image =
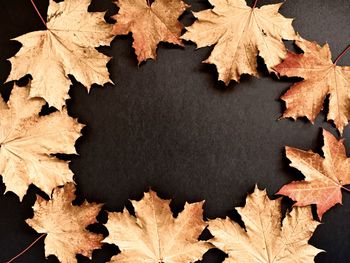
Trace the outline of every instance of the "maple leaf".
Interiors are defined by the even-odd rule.
[[[75,154],[76,152],[74,145],[76,140],[81,136],[80,130],[84,127],[74,119],[69,117],[65,108],[62,112],[57,111],[45,116],[38,116],[45,102],[43,99],[39,98],[28,99],[30,85],[24,88],[14,87],[7,105],[0,97],[0,173],[6,186],[6,191],[12,191],[22,200],[30,184],[34,184],[49,195],[56,186],[73,181],[73,174],[68,166],[68,162],[59,159],[50,155],[59,153],[66,154]]]
[[[115,3],[120,8],[118,14],[112,17],[117,21],[113,28],[113,33],[116,35],[125,35],[132,32],[134,40],[133,45],[139,63],[150,58],[155,60],[157,45],[161,42],[166,42],[178,45],[183,46],[182,42],[180,38],[182,27],[181,23],[178,20],[179,16],[189,7],[181,0],[156,0],[151,4],[149,4],[149,0],[120,0]]]
[[[228,218],[224,219],[209,220],[209,230],[215,238],[209,240],[217,247],[229,255],[225,262],[254,262],[303,263],[314,262],[314,257],[322,251],[308,244],[308,242],[319,223],[312,218],[312,213],[310,207],[295,208],[284,217],[281,228],[281,199],[273,200],[269,199],[265,190],[260,190],[256,187],[253,193],[247,197],[245,207],[240,208],[236,208],[242,219],[245,224],[245,229]]]
[[[87,10],[91,0],[68,0],[58,3],[51,0],[48,9],[47,25],[47,30],[32,32],[13,39],[19,41],[23,45],[19,52],[13,57],[9,59],[12,64],[12,69],[7,81],[17,80],[29,73],[33,78],[30,93],[30,97],[43,97],[50,105],[60,109],[65,105],[65,100],[69,98],[68,92],[71,82],[68,75],[71,74],[89,90],[91,85],[95,83],[102,85],[109,81],[109,74],[106,67],[109,57],[98,52],[95,48],[101,45],[109,45],[113,36],[111,33],[112,25],[105,23],[102,12],[89,13]]]
[[[305,181],[295,181],[282,187],[277,194],[285,195],[296,201],[295,206],[303,206],[313,204],[317,204],[317,213],[320,219],[322,219],[323,214],[332,207],[338,203],[342,203],[342,197],[341,190],[344,185],[350,184],[350,158],[347,158],[345,148],[343,144],[343,140],[338,140],[330,133],[323,129],[324,145],[323,147],[324,159],[319,154],[309,151],[305,151],[290,147],[286,147],[286,156],[291,162],[290,166],[294,167],[301,171],[305,177]]]
[[[122,213],[109,213],[109,218],[106,227],[109,231],[109,235],[103,242],[117,245],[122,252],[116,256],[112,257],[111,262],[132,262],[136,263],[147,262],[160,263],[158,262],[168,263],[193,262],[200,259],[205,252],[213,246],[205,241],[199,241],[198,238],[207,225],[203,220],[202,202],[190,204],[186,203],[183,211],[174,219],[169,206],[171,200],[163,200],[158,197],[155,192],[151,191],[146,193],[141,201],[132,201],[135,211],[136,217],[131,216],[129,212],[125,209]]]
[[[347,124],[350,117],[350,99],[348,95],[350,91],[350,67],[346,67],[338,66],[332,62],[330,49],[328,43],[321,47],[317,43],[308,41],[298,37],[295,42],[304,52],[304,54],[296,54],[289,51],[285,60],[274,69],[282,76],[295,77],[302,77],[304,80],[295,84],[280,98],[286,102],[286,110],[283,115],[284,118],[290,117],[294,119],[305,116],[313,123],[322,108],[323,103],[327,95],[330,95],[329,100],[329,110],[327,120],[333,120],[338,130],[342,133],[344,128]]]
[[[81,206],[73,206],[72,202],[75,198],[75,187],[73,183],[68,183],[62,188],[58,188],[54,189],[51,200],[47,201],[38,196],[36,202],[33,207],[34,211],[34,218],[26,220],[26,223],[38,232],[47,234],[45,240],[45,256],[54,255],[63,263],[68,263],[77,262],[76,258],[76,254],[80,254],[87,257],[91,258],[93,250],[101,247],[101,242],[103,235],[92,233],[86,230],[87,226],[97,222],[96,217],[101,209],[102,205],[85,201]]]
[[[187,32],[182,37],[182,39],[192,41],[196,43],[198,48],[214,45],[215,46],[209,57],[204,63],[215,64],[218,71],[219,77],[227,86],[231,79],[239,82],[241,74],[249,74],[254,76],[258,76],[257,67],[257,55],[263,58],[269,72],[273,71],[273,67],[280,63],[285,57],[286,53],[286,49],[283,43],[282,39],[291,40],[295,39],[295,33],[291,24],[293,19],[287,19],[277,12],[282,4],[265,5],[260,8],[247,6],[245,0],[208,0],[215,8],[193,13],[197,20],[192,26],[186,28]]]

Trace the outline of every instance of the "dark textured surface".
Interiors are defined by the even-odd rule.
[[[284,184],[302,175],[290,167],[282,149],[286,145],[320,152],[322,145],[321,126],[338,135],[332,125],[325,122],[325,115],[321,113],[314,126],[306,121],[275,120],[282,114],[283,104],[278,98],[291,85],[291,80],[278,80],[269,76],[261,65],[262,78],[244,77],[239,85],[233,83],[227,88],[217,81],[216,67],[200,64],[210,53],[211,48],[195,50],[195,45],[187,43],[184,49],[165,44],[159,45],[157,61],[147,61],[138,68],[132,46],[131,35],[114,39],[111,48],[101,48],[103,52],[114,57],[109,64],[110,76],[117,86],[94,87],[89,95],[81,85],[75,82],[70,92],[72,99],[68,101],[69,113],[87,126],[83,131],[83,137],[77,141],[78,156],[73,157],[70,167],[74,171],[78,189],[78,199],[105,203],[105,210],[120,211],[129,199],[139,199],[150,186],[159,193],[162,198],[173,198],[172,208],[176,212],[182,209],[185,201],[197,201],[205,199],[205,214],[207,218],[221,217],[233,214],[233,208],[244,204],[246,193],[251,192],[256,182],[262,188],[267,188],[270,196]],[[350,43],[350,26],[349,22],[350,4],[349,0],[288,0],[280,11],[286,16],[295,18],[294,27],[305,38],[316,40],[321,44],[329,42],[334,58]],[[32,186],[21,204],[13,193],[3,194],[5,187],[0,183],[0,262],[8,260],[36,238],[38,234],[23,222],[32,215],[31,207],[39,190]],[[4,82],[10,70],[10,63],[5,60],[17,52],[20,45],[10,39],[22,34],[44,28],[28,0],[0,1],[0,83]],[[350,262],[350,194],[344,193],[343,206],[338,205],[325,214],[322,225],[316,231],[310,243],[328,252],[318,255],[315,262]],[[43,240],[15,262],[45,262]],[[93,262],[105,262],[118,250],[113,246],[105,246],[103,250],[94,252]],[[110,0],[94,0],[90,10],[111,10],[107,15],[115,13],[116,9]],[[204,262],[221,262],[224,255],[215,250],[206,254]],[[211,7],[206,1],[188,1],[196,12]],[[41,13],[46,13],[48,0],[37,0]],[[7,99],[12,83],[1,85],[2,94]],[[189,25],[193,19],[189,11],[181,18],[184,25]],[[350,151],[350,129],[346,128],[344,135],[346,147]],[[350,54],[341,59],[340,64],[350,64]],[[106,234],[106,230],[100,226],[95,229]],[[48,262],[57,262],[56,257],[49,257]],[[259,1],[260,5],[278,1]],[[79,257],[79,262],[88,262],[86,258]],[[105,213],[100,216],[101,222],[105,222]],[[286,206],[292,204],[285,199]]]

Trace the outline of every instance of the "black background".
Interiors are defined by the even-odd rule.
[[[200,63],[209,55],[212,48],[196,49],[194,44],[187,42],[185,48],[164,44],[159,44],[157,60],[143,63],[138,67],[132,44],[132,36],[116,37],[110,47],[99,48],[103,52],[113,57],[108,66],[112,79],[116,85],[94,86],[89,96],[84,87],[73,79],[68,106],[69,113],[87,126],[76,145],[79,156],[72,156],[71,168],[75,174],[78,199],[105,203],[104,209],[111,211],[121,211],[125,203],[130,208],[129,199],[141,199],[143,192],[152,187],[161,197],[173,199],[172,208],[175,213],[181,211],[185,201],[197,201],[205,199],[205,218],[214,218],[229,215],[239,220],[233,209],[244,204],[246,194],[252,191],[256,183],[262,188],[266,188],[271,197],[283,184],[302,177],[299,172],[289,166],[283,150],[285,145],[321,152],[322,143],[321,126],[339,136],[334,127],[325,121],[325,114],[320,114],[314,126],[306,121],[277,120],[285,107],[279,98],[288,88],[293,80],[284,79],[280,80],[268,75],[263,63],[259,63],[261,79],[244,76],[240,84],[232,83],[227,88],[217,80],[217,74],[214,66]],[[287,17],[295,17],[294,27],[303,37],[314,40],[321,44],[329,42],[334,58],[350,43],[350,2],[346,0],[288,0],[280,11]],[[25,224],[24,220],[32,215],[31,207],[39,190],[32,185],[22,203],[13,193],[3,194],[5,187],[1,181],[0,189],[0,262],[7,261],[40,235]],[[0,82],[4,83],[10,71],[10,63],[6,60],[19,50],[20,44],[9,39],[28,32],[45,29],[28,0],[13,0],[0,2]],[[350,194],[344,193],[343,206],[337,205],[324,215],[323,224],[319,226],[309,243],[328,252],[316,256],[316,262],[350,262]],[[42,240],[15,262],[57,262],[56,258],[52,256],[45,260]],[[96,250],[93,255],[93,262],[105,262],[118,251],[116,246],[105,245],[103,250]],[[108,10],[107,17],[118,10],[110,0],[94,0],[89,10],[98,11]],[[214,250],[206,254],[204,262],[222,262],[224,254]],[[186,1],[192,5],[192,10],[198,11],[211,7],[206,1]],[[7,100],[13,83],[1,84],[2,95]],[[194,19],[188,10],[180,19],[186,25],[190,25]],[[46,14],[48,0],[36,0],[41,13]],[[350,128],[344,131],[345,143],[349,153],[350,147]],[[340,61],[340,65],[350,64],[350,52]],[[93,228],[107,235],[106,229],[100,226]],[[103,224],[106,220],[106,215],[102,212],[99,219]],[[279,2],[260,0],[259,5]],[[89,262],[86,258],[78,256],[80,262]],[[284,198],[287,207],[292,203]]]

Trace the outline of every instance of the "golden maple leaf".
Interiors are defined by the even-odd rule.
[[[155,192],[151,191],[144,195],[143,199],[139,201],[132,201],[135,211],[136,217],[131,216],[125,208],[123,213],[109,213],[109,218],[106,227],[109,231],[109,235],[103,242],[117,245],[121,251],[119,255],[112,257],[111,262],[128,262],[139,263],[143,262],[156,263],[175,263],[194,262],[202,258],[203,254],[213,246],[205,241],[199,241],[198,238],[207,225],[203,220],[203,202],[190,204],[186,203],[183,211],[179,214],[177,218],[173,218],[169,205],[171,200],[163,200],[158,197]]]
[[[285,216],[281,227],[281,199],[273,200],[269,199],[265,190],[260,190],[256,187],[253,193],[247,197],[245,207],[236,208],[242,219],[245,225],[245,230],[237,223],[228,218],[224,219],[209,220],[209,230],[214,237],[210,241],[218,248],[228,254],[228,258],[224,261],[229,263],[237,262],[241,263],[245,262],[288,263],[309,263],[314,262],[314,257],[322,251],[308,244],[308,242],[319,223],[312,218],[311,207],[295,208]]]
[[[74,145],[76,140],[81,136],[80,132],[83,126],[74,119],[69,117],[65,108],[62,112],[57,111],[45,116],[38,116],[45,102],[42,98],[35,98],[29,99],[29,94],[30,84],[27,88],[14,87],[7,105],[0,97],[0,172],[7,191],[12,191],[22,200],[30,184],[34,184],[49,195],[56,186],[73,181],[73,174],[69,168],[67,161],[60,160],[50,155],[59,153],[66,154],[75,154],[76,152]]]
[[[95,48],[101,45],[109,45],[113,36],[111,33],[112,25],[107,24],[104,20],[104,13],[100,12],[89,13],[87,10],[91,0],[66,0],[60,3],[50,0],[48,11],[47,24],[47,30],[38,31],[25,34],[14,39],[18,41],[23,45],[19,52],[13,57],[9,59],[12,64],[12,69],[7,81],[17,80],[29,73],[32,77],[32,86],[30,92],[30,97],[43,97],[50,105],[60,109],[65,105],[65,100],[69,98],[68,92],[71,82],[68,75],[71,74],[89,90],[91,85],[95,83],[102,85],[109,81],[109,74],[106,67],[109,57],[98,52]]]
[[[286,49],[282,40],[292,40],[296,37],[292,24],[292,19],[287,19],[277,12],[283,3],[262,6],[261,8],[247,6],[246,0],[208,0],[215,8],[193,13],[197,20],[194,24],[186,28],[187,32],[182,37],[182,39],[192,41],[196,43],[198,48],[214,45],[215,46],[209,57],[204,63],[215,64],[218,71],[219,77],[227,86],[231,79],[239,82],[241,74],[249,74],[254,76],[258,76],[257,67],[257,55],[263,58],[269,72],[273,71],[273,67],[280,63],[285,57],[286,53]]]
[[[46,257],[50,255],[55,255],[61,263],[70,263],[77,262],[76,254],[80,254],[87,257],[91,258],[92,251],[101,247],[102,235],[89,232],[86,228],[87,226],[97,222],[96,217],[100,211],[102,205],[85,201],[82,205],[78,206],[71,205],[75,197],[75,187],[73,183],[68,183],[62,188],[57,188],[53,191],[51,200],[47,201],[38,196],[36,202],[33,207],[34,211],[34,218],[26,220],[26,223],[38,232],[46,234],[45,243],[45,253]]]
[[[115,3],[120,7],[118,14],[112,17],[117,21],[113,28],[113,33],[116,35],[124,35],[132,32],[134,40],[133,45],[139,63],[150,58],[155,60],[157,45],[161,42],[166,42],[178,45],[183,46],[180,38],[182,27],[181,23],[178,20],[179,16],[185,11],[188,6],[181,0],[156,0],[150,5],[148,0],[120,0]]]
[[[290,147],[286,147],[286,156],[291,162],[290,166],[294,167],[301,171],[305,177],[305,181],[295,181],[282,187],[277,194],[285,195],[296,201],[295,206],[303,206],[313,204],[317,204],[317,213],[320,220],[325,212],[338,203],[342,203],[342,197],[341,190],[344,185],[350,184],[350,158],[347,158],[345,148],[343,144],[343,140],[338,140],[330,133],[323,129],[324,145],[323,147],[324,159],[319,154],[309,151],[305,151]]]
[[[327,95],[330,95],[329,100],[329,105],[328,120],[333,120],[338,130],[342,133],[350,118],[350,99],[349,95],[350,89],[350,66],[337,66],[331,59],[331,53],[328,43],[321,47],[317,43],[308,41],[298,37],[295,42],[304,52],[304,54],[295,54],[289,51],[285,61],[274,68],[281,76],[296,77],[302,77],[304,80],[295,84],[281,97],[286,103],[286,109],[282,117],[290,117],[294,119],[305,116],[313,123],[315,119],[323,107],[323,103]]]

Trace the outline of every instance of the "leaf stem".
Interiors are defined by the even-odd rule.
[[[32,246],[45,236],[46,236],[46,233],[44,233],[41,235],[34,241],[21,252],[14,257],[5,263],[10,263],[12,262],[19,257],[29,250]]]
[[[335,66],[339,60],[350,50],[350,45],[348,45],[342,53],[337,57],[333,63]]]
[[[341,188],[346,191],[349,192],[350,192],[350,189],[347,188],[343,186]]]
[[[255,8],[257,4],[258,0],[255,0],[253,5],[252,8]]]
[[[47,27],[46,23],[44,19],[40,13],[35,3],[34,4],[34,0],[30,0],[36,12],[40,18],[45,27],[47,28]]]

